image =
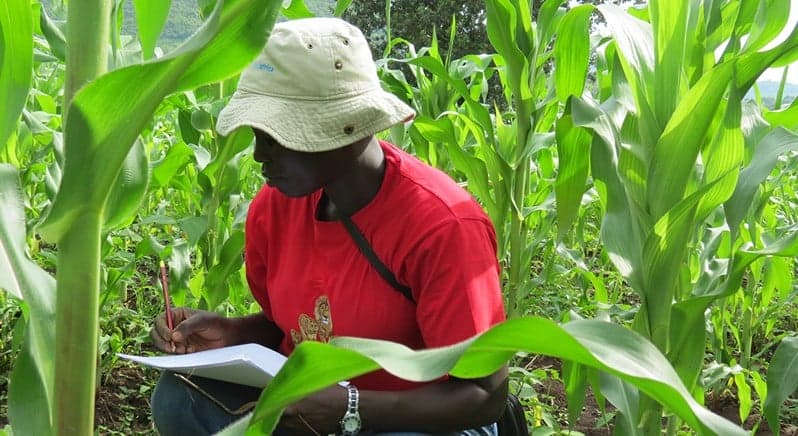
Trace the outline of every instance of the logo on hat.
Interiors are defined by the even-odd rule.
[[[274,72],[274,67],[271,65],[267,63],[259,63],[255,65],[256,68],[262,71],[269,72],[269,73]]]

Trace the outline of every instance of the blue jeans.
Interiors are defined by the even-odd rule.
[[[151,396],[152,417],[160,436],[197,435],[211,435],[226,427],[250,412],[260,396],[261,389],[194,376],[188,378],[189,382],[182,380],[182,375],[164,370]],[[459,436],[497,436],[496,423],[485,427],[452,434]],[[384,433],[362,432],[361,435],[376,436],[431,436],[425,433],[405,432],[392,432]],[[274,435],[285,436],[282,432],[277,431]]]

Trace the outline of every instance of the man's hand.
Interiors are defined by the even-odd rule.
[[[337,384],[304,398],[298,402],[290,405],[286,408],[280,420],[279,427],[290,434],[305,435],[336,433],[340,431],[340,422],[347,408],[347,389]]]
[[[172,310],[172,318],[175,325],[174,330],[168,329],[165,312],[157,317],[154,326],[151,331],[151,335],[154,345],[163,352],[182,354],[223,347],[235,343],[233,337],[235,333],[230,319],[224,317],[215,313],[187,308],[177,308]]]

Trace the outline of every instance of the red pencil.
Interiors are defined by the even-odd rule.
[[[164,297],[166,314],[167,321],[167,325],[170,331],[174,329],[173,322],[170,301],[168,286],[167,270],[164,262],[160,260],[160,265],[161,279],[162,289]],[[170,341],[173,352],[175,349],[174,343]]]

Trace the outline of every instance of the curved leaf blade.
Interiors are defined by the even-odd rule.
[[[264,45],[280,5],[279,0],[271,0],[265,5],[256,0],[230,0],[219,3],[211,17],[196,35],[170,56],[157,61],[116,70],[83,87],[75,97],[68,111],[66,131],[66,155],[64,173],[59,192],[47,217],[39,230],[47,240],[58,241],[81,210],[92,209],[102,212],[117,174],[135,139],[163,98],[173,92],[226,78],[238,71],[254,58]]]
[[[619,325],[593,320],[574,321],[562,326],[544,318],[528,317],[508,320],[475,337],[448,347],[416,351],[394,343],[356,338],[335,338],[334,345],[306,341],[299,345],[281,370],[264,391],[250,423],[248,434],[268,433],[274,428],[284,407],[304,396],[337,382],[366,373],[381,367],[393,374],[411,380],[433,380],[447,373],[464,378],[482,377],[496,371],[516,352],[520,350],[567,359],[617,376],[663,404],[702,434],[744,435],[744,430],[704,408],[694,400],[664,356],[654,346],[639,335]]]
[[[33,27],[30,0],[6,0],[0,6],[0,149],[4,148],[6,143],[12,132],[16,130],[17,121],[25,104],[31,82],[33,62]]]
[[[106,206],[107,215],[104,222],[103,231],[108,231],[125,227],[131,223],[135,217],[140,204],[147,191],[150,175],[150,168],[145,147],[141,141],[137,140],[126,157],[113,187]]]
[[[781,405],[790,395],[798,389],[798,337],[793,336],[784,338],[778,347],[768,368],[767,380],[768,392],[765,400],[763,409],[770,428],[775,429],[779,429],[778,412]]]
[[[590,52],[589,21],[591,15],[595,8],[593,5],[580,5],[570,10],[562,20],[559,26],[558,37],[555,43],[554,54],[556,67],[555,76],[556,93],[560,101],[565,101],[570,95],[581,96],[584,90],[588,69]]]
[[[54,321],[55,317],[55,279],[26,256],[24,204],[16,168],[7,164],[0,164],[0,202],[3,206],[0,210],[0,287],[18,298],[24,299],[29,309],[26,324],[24,346],[12,372],[9,390],[9,417],[19,434],[48,434],[50,426],[50,401],[52,397],[54,368],[51,353],[55,345]],[[32,411],[38,415],[30,420]]]
[[[142,55],[145,60],[153,57],[157,41],[162,31],[167,20],[171,4],[171,0],[133,0],[138,29],[138,33],[142,48]]]
[[[737,233],[740,225],[751,206],[753,198],[758,188],[767,178],[775,167],[780,156],[790,151],[798,149],[798,135],[780,127],[771,132],[757,144],[751,161],[740,173],[736,186],[732,195],[724,204],[724,208],[728,225],[733,234]]]

